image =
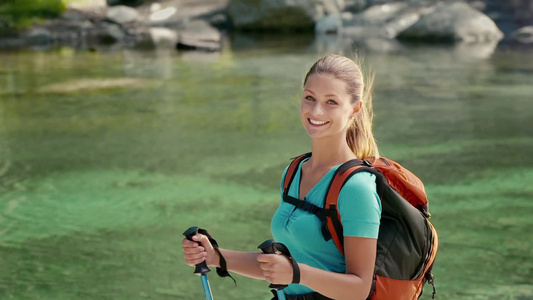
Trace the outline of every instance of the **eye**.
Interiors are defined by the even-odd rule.
[[[314,101],[315,99],[311,96],[305,96],[304,100],[305,99],[309,101]]]
[[[337,102],[333,100],[331,100],[331,99],[326,102],[329,104],[333,104],[333,105],[337,104]]]

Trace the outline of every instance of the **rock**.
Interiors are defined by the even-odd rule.
[[[151,27],[149,30],[150,36],[153,43],[155,47],[173,47],[177,44],[178,40],[178,33],[174,30],[168,28],[162,27]]]
[[[379,5],[375,5],[365,10],[361,13],[354,16],[354,21],[359,24],[361,23],[366,24],[384,24],[395,16],[401,11],[409,7],[409,4],[404,2],[398,2],[396,3],[387,4]]]
[[[66,1],[66,8],[69,9],[75,10],[100,14],[104,12],[107,8],[107,4],[106,0],[93,0],[89,1],[83,0],[69,0],[71,1]]]
[[[140,16],[138,12],[134,9],[130,7],[120,5],[118,6],[109,7],[106,13],[106,19],[112,22],[123,25],[126,24],[135,22],[139,20]]]
[[[391,39],[395,38],[402,32],[409,28],[414,24],[419,21],[422,16],[432,10],[431,8],[421,7],[410,7],[399,12],[389,20],[383,26],[383,35],[381,36]]]
[[[477,42],[498,41],[503,38],[503,34],[496,25],[489,17],[473,8],[468,4],[461,2],[453,3],[439,3],[432,12],[422,15],[418,21],[399,35],[399,38],[405,39],[428,40],[446,41],[451,42],[458,41],[462,41],[470,43]]]
[[[311,30],[314,28],[314,24],[326,15],[334,15],[339,14],[344,6],[344,1],[326,0],[316,0],[311,3],[307,0],[281,0],[277,1],[267,0],[231,0],[228,7],[228,12],[235,28],[237,29],[255,31],[288,31]]]
[[[386,4],[373,6],[362,12],[354,15],[350,18],[344,18],[342,31],[345,36],[350,36],[356,39],[370,38],[387,39],[393,39],[401,32],[408,28],[418,21],[423,14],[428,13],[428,8],[423,6],[413,5],[399,3]]]
[[[214,51],[218,51],[221,49],[222,35],[218,30],[205,21],[201,20],[194,20],[186,23],[180,28],[180,32],[178,36],[178,41],[176,45],[177,48],[183,50],[191,50]]]
[[[213,26],[217,28],[224,29],[231,28],[231,21],[226,13],[216,13],[208,18],[207,21]]]
[[[367,7],[367,0],[346,0],[345,3],[345,9],[346,11],[355,12],[353,13],[361,11]]]
[[[32,29],[27,33],[26,38],[27,43],[33,45],[42,45],[52,43],[54,40],[54,38],[51,31],[47,29],[38,27]]]
[[[154,10],[150,15],[149,19],[151,23],[163,23],[168,20],[173,16],[176,15],[177,9],[174,7],[165,7],[167,8],[158,9]]]
[[[125,38],[125,33],[124,33],[119,25],[110,23],[101,23],[98,27],[98,37],[101,42],[105,44],[110,44],[120,42],[124,40]]]
[[[329,34],[336,33],[340,32],[340,31],[342,27],[342,20],[340,16],[338,15],[330,15],[332,16],[327,16],[321,20],[316,23],[315,28],[315,32],[319,34]]]
[[[533,26],[525,26],[515,31],[512,35],[513,40],[519,43],[524,44],[533,44]]]

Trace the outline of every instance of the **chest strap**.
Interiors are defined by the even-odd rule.
[[[295,206],[295,208],[300,209],[315,215],[320,221],[322,225],[321,227],[321,231],[325,241],[329,241],[331,239],[331,235],[327,227],[327,216],[331,216],[332,214],[337,215],[336,209],[332,211],[323,208],[315,205],[305,200],[301,200],[290,196],[288,194],[284,193],[282,198],[284,202]]]

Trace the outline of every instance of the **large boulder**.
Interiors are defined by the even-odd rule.
[[[256,31],[286,31],[313,30],[315,23],[327,15],[338,15],[344,8],[344,0],[275,0],[231,0],[228,7],[228,12],[236,29]]]
[[[477,42],[500,41],[504,35],[490,18],[481,12],[462,2],[456,2],[454,3],[441,3],[437,4],[432,12],[422,15],[418,21],[406,30],[399,34],[399,38],[406,39],[444,41],[454,42],[455,41],[461,41],[470,43]]]

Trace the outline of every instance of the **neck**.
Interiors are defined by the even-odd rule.
[[[310,162],[311,168],[330,168],[336,165],[341,164],[349,160],[357,158],[347,144],[346,140],[340,140],[312,140],[312,156],[309,162]]]

